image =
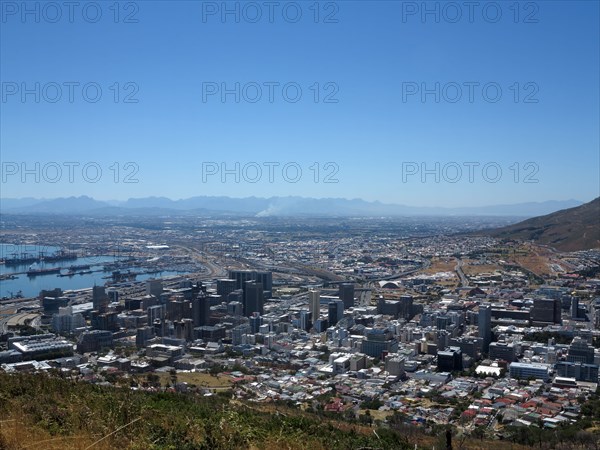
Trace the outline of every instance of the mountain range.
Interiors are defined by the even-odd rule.
[[[549,214],[532,218],[515,224],[484,232],[488,235],[501,238],[525,240],[532,240],[539,244],[547,245],[562,251],[575,251],[596,248],[600,248],[600,196],[592,201],[579,206],[562,210]]]
[[[501,216],[530,217],[547,214],[563,209],[579,206],[583,203],[577,200],[534,202],[499,205],[464,207],[420,207],[367,201],[360,199],[290,197],[276,197],[264,198],[258,197],[236,198],[220,196],[200,196],[177,200],[161,197],[131,198],[125,201],[101,201],[85,196],[48,199],[22,198],[18,199],[4,198],[0,199],[0,214],[74,214],[101,215],[166,215],[170,214],[187,215],[238,215],[263,217],[274,216],[318,216],[325,217],[348,216]]]

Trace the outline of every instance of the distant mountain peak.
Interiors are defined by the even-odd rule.
[[[89,214],[106,215],[131,214],[139,213],[144,215],[161,214],[231,214],[262,217],[275,216],[320,216],[324,217],[345,216],[498,216],[529,217],[550,213],[559,210],[583,204],[575,200],[534,202],[506,205],[449,208],[445,207],[419,207],[363,200],[359,198],[348,199],[342,198],[315,198],[296,196],[275,196],[268,198],[255,197],[237,198],[222,196],[198,196],[175,200],[162,196],[131,198],[125,201],[99,201],[85,195],[75,197],[44,199],[0,199],[0,207],[3,213]]]

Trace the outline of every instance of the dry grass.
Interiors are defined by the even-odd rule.
[[[465,275],[477,275],[483,273],[493,273],[496,271],[501,269],[501,266],[497,264],[479,264],[481,265],[474,264],[470,264],[467,261],[462,268]]]
[[[13,412],[4,419],[0,421],[0,449],[5,450],[22,450],[27,449],[42,450],[83,450],[93,445],[92,449],[99,450],[112,450],[113,446],[108,442],[96,442],[104,436],[94,436],[83,433],[77,433],[73,435],[63,436],[54,436],[32,423],[28,423],[24,417],[17,412]]]
[[[177,382],[184,382],[197,387],[220,388],[231,388],[232,384],[231,377],[227,375],[218,374],[216,377],[206,373],[192,372],[177,372]],[[159,373],[161,384],[164,386],[171,383],[172,379],[170,373]]]
[[[453,272],[456,265],[456,260],[453,258],[432,258],[430,266],[422,271],[420,272],[422,273],[431,275],[440,272]]]
[[[552,274],[549,264],[552,263],[555,256],[553,252],[544,247],[528,244],[524,244],[515,255],[509,258],[509,262],[521,266],[539,276],[543,276]]]

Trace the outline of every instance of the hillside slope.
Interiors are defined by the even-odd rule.
[[[486,234],[494,237],[524,240],[532,240],[539,244],[547,245],[562,251],[575,251],[596,248],[600,248],[600,196],[591,202],[575,207],[558,211],[547,215],[531,218],[513,225],[486,231]]]

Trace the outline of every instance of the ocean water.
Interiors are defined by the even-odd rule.
[[[103,285],[107,281],[106,277],[111,275],[111,271],[103,271],[103,265],[118,260],[113,256],[96,256],[78,258],[74,260],[68,260],[49,263],[36,263],[34,268],[52,268],[61,267],[65,269],[60,272],[65,273],[70,265],[89,265],[93,273],[80,275],[76,274],[72,276],[60,277],[56,274],[39,275],[34,277],[29,277],[24,273],[30,268],[31,264],[26,264],[15,266],[6,266],[0,263],[0,274],[17,274],[15,279],[0,280],[0,297],[10,297],[20,292],[25,297],[33,297],[38,295],[41,290],[59,288],[67,290],[90,288],[95,285]],[[9,258],[14,257],[13,253],[37,255],[40,250],[44,251],[47,255],[57,252],[60,248],[44,246],[0,244],[0,258]],[[151,278],[157,278],[180,274],[183,272],[171,271],[165,271],[152,274],[141,274],[136,277],[136,281],[141,281]],[[133,272],[137,272],[138,268],[129,268]],[[126,272],[128,268],[119,270]]]

